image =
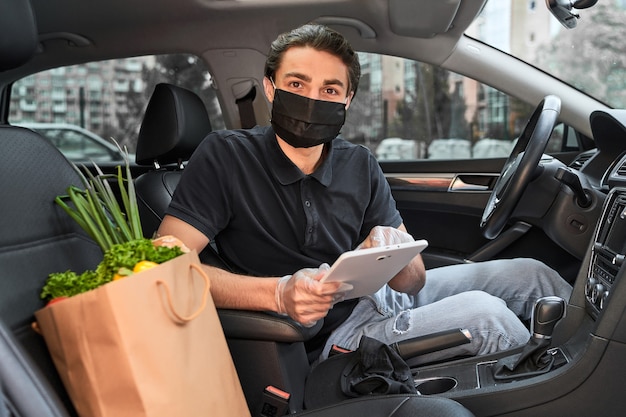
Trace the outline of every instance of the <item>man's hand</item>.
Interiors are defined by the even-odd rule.
[[[294,320],[306,327],[311,327],[320,319],[326,316],[330,308],[336,303],[343,300],[346,288],[337,282],[319,282],[330,270],[329,264],[323,264],[318,268],[304,268],[291,275],[285,276],[279,279],[275,292],[277,309],[279,313],[288,315]]]
[[[421,255],[417,255],[412,261],[393,278],[389,281],[388,285],[396,291],[403,292],[411,295],[415,295],[422,289],[425,284],[426,275],[424,266]],[[396,228],[385,226],[375,226],[370,232],[368,236],[356,249],[362,249],[396,244],[413,241],[414,239],[406,230],[403,224]]]
[[[409,234],[404,231],[397,228],[384,226],[375,226],[370,232],[368,236],[356,249],[364,249],[373,247],[377,247],[408,242],[416,240]]]

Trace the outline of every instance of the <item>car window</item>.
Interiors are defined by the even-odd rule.
[[[79,126],[59,123],[59,124],[52,123],[48,124],[42,123],[18,123],[22,126],[33,130],[48,138],[50,142],[62,151],[69,160],[77,162],[86,162],[90,161],[101,162],[108,162],[123,161],[123,154],[111,143]]]
[[[342,134],[346,139],[368,146],[380,161],[399,160],[494,158],[507,157],[535,107],[467,77],[426,64],[402,58],[368,53],[359,53],[362,70],[362,76],[356,97],[350,107]],[[548,151],[564,151],[563,134],[563,125],[553,135],[548,146]]]
[[[79,65],[56,68],[29,76],[14,83],[12,88],[9,118],[10,123],[32,128],[50,139],[71,161],[116,161],[121,157],[112,139],[128,149],[131,154],[135,152],[138,133],[147,103],[157,83],[166,82],[190,89],[199,95],[205,103],[214,129],[224,128],[224,123],[208,69],[202,60],[194,56],[185,54],[148,56],[87,63]]]

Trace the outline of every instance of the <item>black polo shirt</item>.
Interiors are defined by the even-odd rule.
[[[399,226],[402,221],[390,192],[390,188],[375,158],[367,148],[337,138],[328,145],[326,158],[313,174],[305,175],[286,157],[280,148],[271,127],[257,127],[250,130],[220,131],[212,133],[202,142],[187,165],[167,213],[187,222],[216,242],[220,254],[232,265],[244,273],[257,276],[280,276],[293,273],[303,267],[317,267],[324,262],[332,264],[341,253],[355,248],[376,225]]]
[[[369,233],[375,225],[398,227],[402,221],[391,194],[389,186],[375,158],[367,148],[337,138],[327,145],[324,162],[310,175],[305,175],[282,152],[271,127],[257,127],[249,130],[217,131],[208,135],[195,152],[185,169],[167,213],[189,223],[216,243],[221,256],[237,271],[254,276],[284,276],[306,267],[317,267],[323,263],[332,264],[341,253],[355,248]],[[349,300],[338,304],[330,311],[319,334],[307,343],[307,350],[317,356],[329,333],[348,317],[357,300]]]

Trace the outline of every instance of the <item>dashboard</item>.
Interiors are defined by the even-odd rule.
[[[592,257],[585,285],[585,293],[588,310],[593,317],[597,317],[607,304],[612,287],[615,283],[619,272],[626,258],[626,188],[617,187],[612,189],[607,199],[603,213],[601,217],[592,248]]]
[[[591,247],[591,257],[584,286],[586,310],[595,320],[605,310],[626,259],[626,110],[613,110],[611,111],[595,111],[590,118],[591,124],[597,148],[587,161],[581,165],[580,171],[585,175],[589,184],[595,184],[595,188],[607,194],[597,224]]]
[[[526,347],[486,357],[470,358],[447,364],[436,364],[419,369],[419,382],[440,382],[445,395],[461,402],[478,415],[513,415],[520,416],[553,415],[623,415],[626,399],[617,395],[626,373],[626,294],[626,110],[594,112],[591,117],[596,149],[580,154],[578,160],[567,166],[557,161],[547,161],[542,168],[542,180],[530,190],[538,206],[540,185],[547,186],[555,192],[555,184],[560,188],[542,220],[559,245],[566,247],[582,261],[565,315],[556,326],[548,353],[554,357],[554,366],[544,373],[519,375],[512,381],[495,381],[493,372],[499,361],[517,357],[524,354]],[[582,191],[592,200],[587,207],[578,203]],[[572,225],[579,218],[587,230],[577,233]],[[567,170],[571,181],[563,181],[562,170]],[[454,387],[444,386],[449,380],[456,381]]]

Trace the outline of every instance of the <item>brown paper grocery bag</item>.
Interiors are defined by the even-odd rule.
[[[250,416],[249,412],[209,290],[209,279],[201,269],[197,254],[193,252],[178,257],[154,268],[51,305],[36,312],[36,319],[58,371],[80,417],[141,417]]]

